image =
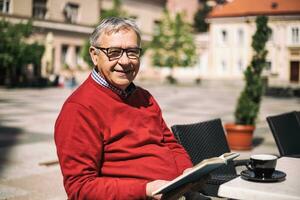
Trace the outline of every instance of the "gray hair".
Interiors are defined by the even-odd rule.
[[[119,32],[121,30],[131,29],[134,30],[138,38],[138,42],[140,47],[141,39],[141,33],[138,27],[134,21],[132,19],[115,17],[111,17],[109,18],[103,19],[101,22],[95,29],[90,37],[90,45],[92,46],[96,46],[97,41],[100,35],[104,33],[108,34],[113,33]]]

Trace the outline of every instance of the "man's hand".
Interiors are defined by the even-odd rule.
[[[149,198],[157,200],[177,200],[187,192],[194,191],[199,191],[210,177],[209,173],[208,175],[203,176],[200,180],[195,182],[186,184],[181,187],[178,188],[173,191],[170,192],[163,195],[160,194],[158,195],[153,196],[152,193],[159,188],[165,184],[166,184],[170,181],[161,180],[157,180],[147,183],[146,188],[146,194]],[[191,170],[191,168],[187,168],[183,173],[185,173]]]
[[[204,175],[203,178],[202,176],[200,180],[192,183],[190,183],[190,191],[196,191],[194,192],[198,191],[206,184],[207,180],[211,178],[210,174],[206,174],[208,175]]]
[[[209,179],[210,175],[206,175],[202,177],[200,177],[202,178],[198,181],[191,183],[186,184],[168,193],[164,194],[161,198],[161,200],[176,200],[180,198],[182,196],[187,192],[194,191],[196,192],[200,190],[204,185],[208,179]]]
[[[162,195],[157,195],[153,196],[152,193],[159,188],[164,185],[168,183],[170,181],[160,180],[157,180],[147,183],[146,188],[146,193],[147,197],[149,197],[156,200],[160,200]]]

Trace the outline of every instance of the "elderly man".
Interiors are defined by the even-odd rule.
[[[65,102],[55,124],[55,140],[60,164],[64,180],[64,185],[69,199],[88,199],[92,200],[103,199],[107,200],[112,199],[126,200],[135,199],[162,198],[159,196],[152,197],[152,192],[170,180],[182,174],[184,170],[192,166],[190,159],[184,149],[177,142],[164,121],[158,104],[148,91],[134,85],[133,81],[139,71],[141,50],[141,38],[139,29],[132,20],[119,18],[109,18],[102,21],[92,34],[90,40],[90,55],[95,66],[91,74],[87,79]]]

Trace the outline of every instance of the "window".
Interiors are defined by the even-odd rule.
[[[266,65],[264,69],[267,71],[271,71],[272,67],[272,62],[268,61],[267,60]]]
[[[67,59],[68,45],[62,45],[61,54],[61,63],[64,64],[66,63]]]
[[[271,31],[269,36],[268,41],[274,41],[275,37],[275,33],[274,30],[276,30],[276,29],[272,29],[271,27]],[[277,30],[278,30],[279,29],[277,29]]]
[[[80,56],[81,52],[81,47],[80,46],[76,46],[75,50],[76,52],[76,64],[79,65],[80,65],[81,61],[81,54]]]
[[[226,59],[222,58],[218,59],[218,61],[217,74],[222,75],[224,75],[227,71],[227,64]]]
[[[227,65],[225,60],[222,60],[221,65],[223,73],[224,72],[228,71],[227,70]]]
[[[221,36],[222,40],[221,38],[222,42],[222,43],[226,43],[228,39],[228,35],[226,30],[222,30],[221,32]]]
[[[299,42],[299,28],[297,27],[293,27],[292,30],[292,43],[294,44],[298,44]]]
[[[46,14],[47,10],[46,6],[47,2],[47,0],[33,0],[33,11],[32,16],[35,18],[41,19],[45,19]]]
[[[241,72],[244,70],[243,62],[242,59],[239,59],[237,64],[238,66],[238,71]]]
[[[4,13],[8,13],[9,12],[10,0],[0,0],[0,12]]]
[[[239,29],[238,32],[238,44],[243,45],[244,41],[244,31],[241,29]]]
[[[71,3],[67,3],[64,9],[64,11],[65,21],[71,23],[75,23],[77,22],[78,14],[79,5],[77,4]]]

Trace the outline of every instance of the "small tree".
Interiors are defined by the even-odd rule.
[[[94,65],[91,59],[89,52],[90,43],[89,40],[86,40],[84,43],[84,44],[81,50],[81,54],[80,52],[82,59],[90,66],[88,67],[93,67]]]
[[[37,43],[29,44],[24,41],[32,34],[32,26],[31,22],[25,23],[13,24],[5,20],[1,20],[0,23],[0,71],[5,73],[4,77],[5,83],[9,86],[14,86],[18,85],[24,81],[22,80],[26,80],[26,76],[24,73],[24,69],[28,64],[32,64],[39,68],[41,60],[44,50],[44,46]],[[37,76],[41,75],[36,72]]]
[[[207,22],[205,20],[208,14],[211,10],[211,6],[210,8],[204,1],[203,4],[202,8],[197,11],[194,17],[194,25],[195,29],[199,32],[205,32],[207,31],[209,26]]]
[[[111,9],[101,10],[101,17],[99,18],[104,19],[110,17],[126,17],[127,15],[127,14],[122,8],[122,1],[120,0],[113,0],[113,6]],[[86,63],[91,67],[93,67],[93,63],[90,57],[89,53],[89,49],[90,45],[89,40],[86,40],[81,51],[81,56]]]
[[[113,0],[113,5],[112,9],[108,9],[104,10],[106,9],[101,10],[101,19],[104,19],[110,17],[126,17],[127,15],[127,14],[122,8],[122,0]]]
[[[267,51],[265,48],[266,43],[270,37],[271,31],[267,24],[269,19],[265,16],[258,16],[256,19],[256,31],[252,38],[252,47],[254,51],[254,54],[251,61],[250,65],[246,69],[244,73],[246,83],[244,89],[241,94],[238,100],[235,112],[235,121],[237,124],[248,125],[255,125],[255,121],[257,117],[259,111],[261,99],[264,90],[263,83],[261,75],[263,70],[267,63],[266,62]]]
[[[152,61],[155,66],[162,67],[171,67],[171,73],[168,78],[171,83],[176,82],[172,74],[173,68],[177,66],[182,67],[193,65],[196,61],[196,47],[194,43],[194,39],[191,27],[188,23],[184,22],[182,18],[180,13],[176,14],[175,18],[172,18],[166,10],[162,20],[158,25],[157,29],[154,33],[154,35],[150,45],[150,47],[153,51]]]

